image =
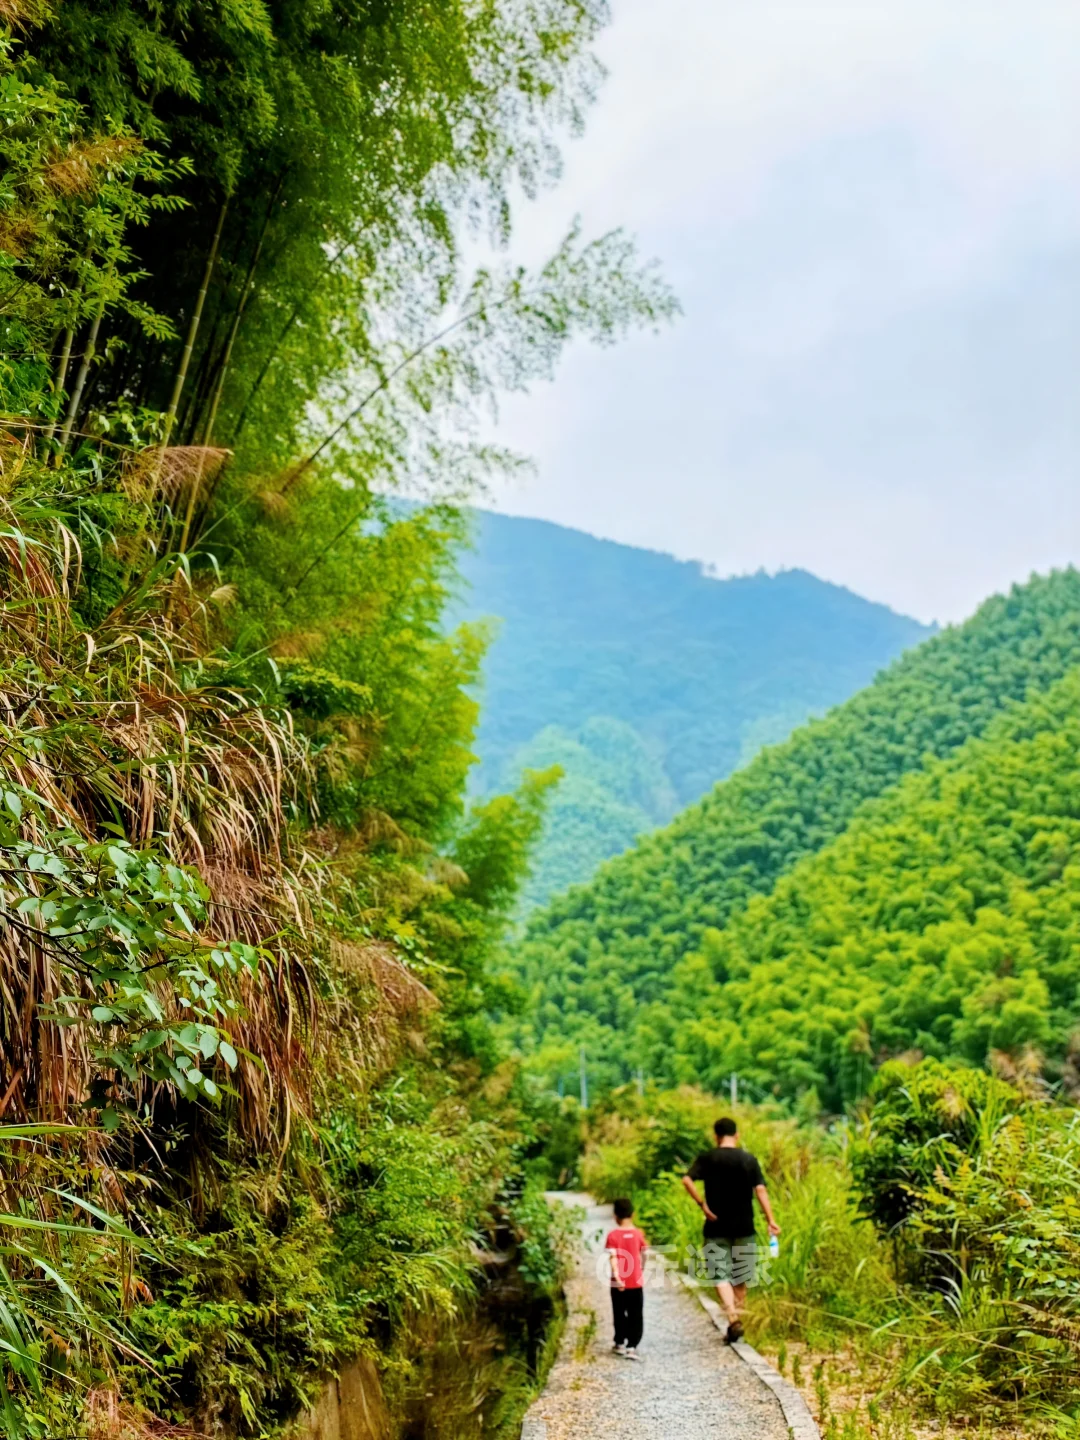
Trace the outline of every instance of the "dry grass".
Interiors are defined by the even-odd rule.
[[[114,1389],[98,1388],[87,1393],[84,1416],[87,1440],[206,1440],[202,1433],[186,1426],[177,1426],[141,1411],[121,1401]]]
[[[41,223],[32,216],[24,213],[8,211],[0,215],[0,250],[19,260],[29,253],[41,234]]]
[[[73,142],[62,151],[54,155],[44,169],[42,176],[44,182],[55,194],[67,197],[88,193],[96,188],[100,171],[124,162],[143,149],[142,143],[133,137],[114,136]]]
[[[49,15],[49,6],[46,0],[0,0],[0,24],[14,31],[26,29],[33,25],[42,23]]]
[[[43,814],[90,840],[101,836],[103,826],[119,819],[133,844],[158,844],[175,863],[197,866],[216,886],[209,939],[245,938],[253,941],[310,924],[310,911],[282,853],[288,815],[310,778],[306,744],[293,731],[288,714],[271,712],[253,695],[219,678],[221,666],[202,650],[194,603],[167,619],[172,576],[135,588],[128,599],[91,632],[80,624],[69,603],[82,563],[79,539],[61,519],[18,489],[28,470],[25,447],[15,442],[0,457],[7,495],[0,503],[0,576],[5,600],[0,632],[0,781],[36,796]],[[40,1012],[72,983],[51,944],[9,924],[0,933],[0,1114],[70,1116],[86,1095],[92,1062],[82,1031],[53,1026]],[[262,1066],[246,1063],[238,1079],[241,1104],[254,1137],[271,1131],[282,1087],[290,1093],[285,1109],[300,1102],[306,1071],[301,1050],[314,1025],[314,990],[304,961],[282,946],[275,972],[245,986],[241,1043],[262,1057]],[[165,467],[166,483],[180,485],[195,459]],[[36,821],[26,814],[23,835],[32,840]]]
[[[350,1075],[365,1077],[368,1082],[374,1081],[394,1063],[404,1047],[416,1048],[423,1020],[438,1008],[438,999],[385,943],[332,940],[329,957],[335,981],[332,1000],[327,1008],[326,1023],[335,1040],[328,1070],[339,1077]]]
[[[127,459],[122,471],[122,483],[127,494],[140,504],[162,499],[173,505],[189,498],[193,490],[198,494],[202,487],[213,482],[231,455],[229,450],[217,447],[194,445],[189,446],[151,447],[138,452]]]
[[[172,506],[224,464],[228,452],[194,447],[149,451],[121,463],[119,481],[126,494],[146,505],[145,530],[123,542],[134,582],[127,597],[91,631],[81,624],[70,603],[79,583],[83,542],[61,515],[40,504],[32,453],[26,441],[10,437],[0,445],[0,576],[5,602],[0,624],[0,779],[38,796],[43,812],[90,840],[118,819],[132,844],[159,846],[175,863],[197,867],[211,891],[205,941],[239,939],[268,948],[271,961],[231,982],[242,1010],[232,1029],[242,1058],[233,1080],[241,1132],[255,1143],[284,1146],[298,1118],[310,1112],[313,1055],[332,1043],[336,1068],[381,1071],[436,1003],[433,995],[388,946],[336,941],[327,932],[337,885],[351,886],[375,844],[409,854],[418,849],[389,816],[373,812],[348,840],[331,827],[305,826],[303,844],[291,838],[290,815],[314,816],[315,774],[308,740],[294,732],[288,712],[269,709],[252,690],[234,682],[214,654],[210,608],[224,603],[221,590],[178,589],[175,572],[156,563],[156,549],[172,522]],[[52,1024],[41,1012],[74,982],[52,946],[7,924],[0,933],[0,1117],[62,1119],[79,1113],[94,1068],[85,1031]],[[319,760],[327,768],[355,764],[369,741],[345,728]],[[457,875],[430,876],[406,865],[401,906]],[[32,837],[35,821],[27,814],[23,832]]]
[[[358,978],[370,986],[378,1009],[400,1020],[431,1012],[439,1005],[436,997],[400,959],[387,944],[371,942],[360,945],[353,942],[334,941],[331,948],[332,959],[343,974]]]

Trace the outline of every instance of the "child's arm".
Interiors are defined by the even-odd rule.
[[[619,1262],[619,1252],[613,1247],[609,1247],[609,1265],[612,1282],[619,1289],[625,1289],[625,1281],[621,1273]]]

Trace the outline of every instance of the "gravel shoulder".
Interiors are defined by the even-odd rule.
[[[603,1239],[612,1222],[610,1207],[594,1205],[589,1196],[564,1196],[565,1201],[581,1205],[587,1215],[578,1267],[567,1287],[569,1318],[560,1353],[544,1392],[527,1413],[522,1440],[667,1440],[788,1440],[789,1430],[778,1400],[740,1357],[727,1347],[706,1313],[674,1277],[662,1278],[656,1269],[645,1293],[645,1330],[640,1360],[636,1363],[612,1354],[612,1320]]]

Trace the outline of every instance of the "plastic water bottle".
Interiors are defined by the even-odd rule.
[[[769,1236],[768,1246],[769,1254],[772,1259],[777,1259],[779,1255],[779,1238],[775,1235]]]

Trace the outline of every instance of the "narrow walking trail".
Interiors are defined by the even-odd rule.
[[[588,1195],[560,1197],[587,1210],[577,1271],[566,1288],[570,1317],[559,1355],[544,1392],[527,1414],[521,1440],[707,1440],[788,1440],[789,1430],[778,1400],[746,1363],[727,1347],[705,1311],[673,1276],[645,1285],[645,1334],[638,1363],[613,1355],[611,1311],[602,1240],[612,1223],[611,1206],[596,1206]]]

